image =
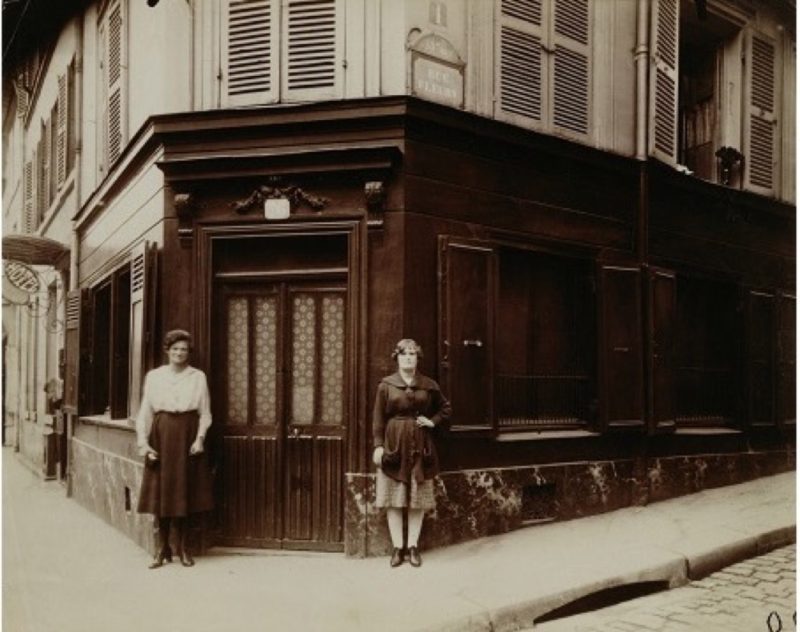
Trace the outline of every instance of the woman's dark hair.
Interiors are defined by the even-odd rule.
[[[168,351],[175,343],[183,341],[187,343],[189,351],[192,351],[193,347],[193,343],[191,334],[188,331],[180,329],[175,329],[167,332],[164,338],[164,350]]]
[[[411,349],[415,350],[419,359],[423,359],[423,349],[415,340],[408,338],[404,338],[397,343],[391,355],[392,359],[396,360],[399,354],[408,350]]]

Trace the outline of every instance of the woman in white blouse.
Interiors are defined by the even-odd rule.
[[[136,421],[137,441],[140,454],[146,459],[137,512],[154,514],[158,522],[159,547],[150,568],[157,568],[172,560],[172,548],[170,544],[170,530],[174,529],[177,555],[184,566],[192,566],[194,561],[186,546],[186,517],[192,514],[211,510],[214,506],[211,476],[204,448],[204,439],[211,423],[210,400],[206,377],[203,372],[189,365],[188,360],[192,345],[191,335],[183,330],[172,330],[165,335],[164,346],[169,363],[146,373],[141,406]]]

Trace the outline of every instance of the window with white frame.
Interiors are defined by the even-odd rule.
[[[672,164],[680,165],[692,174],[707,180],[768,195],[777,195],[779,188],[779,101],[777,84],[780,64],[780,43],[767,33],[754,28],[754,16],[733,11],[716,2],[701,5],[687,0],[654,0],[651,16],[651,48],[652,52],[650,134],[652,155]]]

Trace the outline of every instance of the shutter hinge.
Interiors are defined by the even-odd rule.
[[[348,65],[347,59],[343,59],[342,62],[342,67],[345,69],[347,69]]]

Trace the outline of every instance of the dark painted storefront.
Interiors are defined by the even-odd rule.
[[[348,555],[382,554],[389,546],[383,519],[375,507],[369,415],[378,379],[394,370],[388,353],[399,337],[415,337],[425,349],[422,370],[438,380],[454,405],[453,425],[439,440],[444,472],[437,483],[438,505],[423,529],[423,546],[439,546],[540,522],[574,518],[764,476],[794,468],[794,207],[685,176],[652,161],[640,162],[407,97],[386,98],[282,108],[222,111],[154,117],[140,154],[164,148],[159,164],[167,189],[161,248],[148,254],[150,331],[146,356],[151,367],[161,358],[156,341],[171,327],[186,327],[197,333],[195,363],[209,374],[215,420],[209,446],[215,464],[219,511],[198,529],[205,544],[345,551]],[[85,420],[75,424],[72,491],[75,497],[148,546],[149,524],[119,504],[137,493],[139,472],[132,431]],[[289,217],[267,220],[263,203],[288,198]],[[91,398],[91,380],[81,379],[79,391]]]

